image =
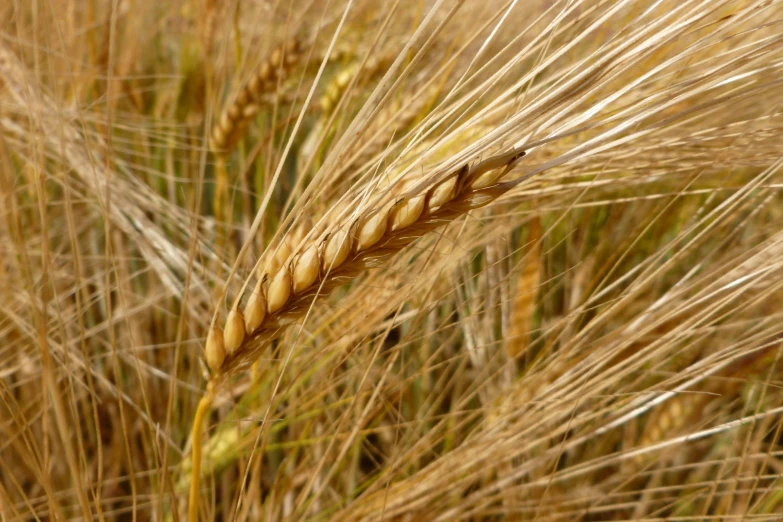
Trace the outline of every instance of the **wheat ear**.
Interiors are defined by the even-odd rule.
[[[379,208],[365,211],[350,222],[338,222],[317,240],[304,242],[280,265],[277,252],[258,275],[257,281],[242,311],[235,302],[222,329],[213,323],[208,333],[205,345],[205,358],[213,374],[193,422],[192,472],[188,512],[190,521],[198,521],[198,494],[200,481],[201,435],[204,420],[221,381],[251,365],[266,346],[288,326],[301,318],[318,296],[349,282],[363,271],[380,265],[387,259],[427,233],[452,221],[470,211],[487,205],[521,181],[499,182],[526,153],[518,148],[505,153],[494,156],[470,166],[466,164],[441,181],[423,189],[416,188]],[[282,244],[293,243],[284,237]]]
[[[314,240],[303,242],[282,264],[272,263],[259,272],[256,283],[242,311],[235,302],[222,330],[213,323],[205,347],[207,361],[215,380],[234,374],[251,364],[261,352],[286,326],[295,322],[309,309],[316,297],[348,282],[365,270],[378,266],[391,256],[427,233],[493,201],[512,187],[515,182],[499,183],[499,179],[509,171],[526,152],[513,150],[470,166],[466,164],[438,183],[421,190],[414,190],[380,207],[367,210],[349,222],[339,222],[328,228],[328,232]]]
[[[210,137],[210,149],[214,152],[220,154],[228,154],[241,137],[249,122],[259,112],[261,99],[264,94],[274,90],[278,82],[287,78],[291,71],[299,62],[301,58],[301,50],[299,38],[294,38],[286,43],[281,44],[274,49],[269,56],[258,68],[251,78],[228,105],[223,110],[214,125]]]

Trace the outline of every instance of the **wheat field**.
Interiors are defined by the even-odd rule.
[[[3,0],[0,11],[0,521],[411,521],[765,521],[783,518],[783,181],[783,0]]]

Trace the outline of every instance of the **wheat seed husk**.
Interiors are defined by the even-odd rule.
[[[392,209],[390,218],[391,222],[390,227],[391,231],[397,231],[412,225],[419,219],[423,212],[426,200],[425,196],[418,196],[404,201],[398,204]]]
[[[291,276],[289,271],[286,267],[282,267],[277,273],[270,283],[267,298],[267,306],[269,314],[274,314],[284,306],[288,301],[291,294]]]
[[[211,370],[216,371],[220,369],[226,357],[226,351],[224,345],[224,341],[223,330],[218,327],[212,327],[209,331],[205,346],[205,355],[207,363]]]
[[[438,210],[455,197],[457,182],[457,177],[455,176],[439,184],[431,193],[426,205],[428,213],[436,212]]]
[[[380,241],[386,231],[387,212],[382,210],[371,215],[360,222],[358,229],[356,250],[359,252],[366,250]]]
[[[267,305],[263,290],[263,280],[259,279],[246,304],[244,313],[245,321],[245,330],[248,335],[252,335],[261,325],[266,315]]]
[[[224,347],[227,355],[233,354],[237,348],[241,345],[245,337],[245,321],[242,313],[238,308],[234,308],[229,312],[224,329]]]
[[[319,269],[319,259],[316,245],[310,245],[296,261],[294,269],[293,280],[294,292],[299,293],[312,285],[317,280]]]
[[[338,230],[327,239],[324,250],[322,268],[325,271],[337,269],[344,263],[350,253],[351,245],[348,234],[345,230]]]

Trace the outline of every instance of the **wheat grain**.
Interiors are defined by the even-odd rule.
[[[241,345],[244,340],[245,334],[245,321],[242,313],[238,308],[234,308],[228,315],[224,330],[224,347],[227,354],[230,355]]]
[[[350,242],[348,239],[348,232],[342,229],[338,229],[327,241],[323,250],[322,261],[322,267],[325,272],[330,269],[335,269],[341,266],[347,258],[350,252]]]
[[[247,333],[252,335],[262,323],[266,314],[266,309],[267,305],[263,287],[263,281],[259,280],[247,301],[244,314],[245,318],[245,328]]]
[[[426,200],[426,196],[422,195],[409,199],[405,205],[398,206],[393,209],[390,218],[390,230],[394,232],[410,226],[417,221],[424,211],[424,207]]]
[[[221,328],[211,328],[208,335],[205,345],[205,355],[208,366],[214,371],[219,369],[223,364],[226,357],[226,353],[224,345],[223,332]]]
[[[308,219],[303,219],[287,234],[281,239],[273,249],[270,255],[266,257],[266,260],[258,264],[258,278],[263,279],[266,274],[277,274],[278,270],[285,264],[293,251],[299,244],[305,236],[306,231],[313,227],[311,223]]]
[[[282,267],[277,273],[270,284],[269,288],[267,308],[269,314],[273,314],[279,311],[287,302],[291,294],[291,276],[288,267]]]
[[[320,239],[299,247],[300,254],[292,256],[287,245],[293,242],[284,239],[272,259],[285,258],[278,269],[276,261],[267,264],[246,304],[243,336],[232,333],[223,365],[208,364],[218,376],[229,375],[251,363],[268,343],[281,332],[282,327],[300,318],[317,296],[351,280],[357,273],[379,265],[386,259],[428,232],[463,215],[469,211],[486,205],[507,191],[514,183],[475,187],[489,170],[499,170],[493,177],[497,180],[508,172],[525,153],[517,149],[475,164],[472,168],[466,164],[444,180],[418,193],[406,194],[376,209],[369,210],[351,223],[339,223]],[[231,312],[229,319],[232,330],[239,325],[236,312]],[[243,341],[239,346],[233,345],[241,336]],[[265,293],[263,287],[265,281],[270,281]],[[217,336],[214,331],[209,334],[209,340]],[[262,310],[265,294],[266,310]],[[225,329],[230,330],[228,321]]]
[[[279,82],[285,79],[299,62],[301,58],[300,42],[298,38],[293,39],[276,47],[239,92],[228,106],[224,108],[212,129],[210,141],[210,148],[213,152],[225,155],[230,152],[242,135],[250,121],[259,112],[261,99],[264,94],[273,90]]]
[[[316,245],[310,245],[296,261],[295,265],[293,278],[294,284],[294,292],[298,294],[313,284],[317,279],[319,272],[319,259]]]

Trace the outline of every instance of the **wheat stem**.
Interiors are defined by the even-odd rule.
[[[188,513],[188,522],[198,522],[198,508],[199,504],[200,472],[202,449],[202,433],[204,420],[209,412],[216,393],[216,387],[214,381],[210,381],[207,386],[207,390],[199,402],[193,422],[192,431],[192,471],[189,496]]]

